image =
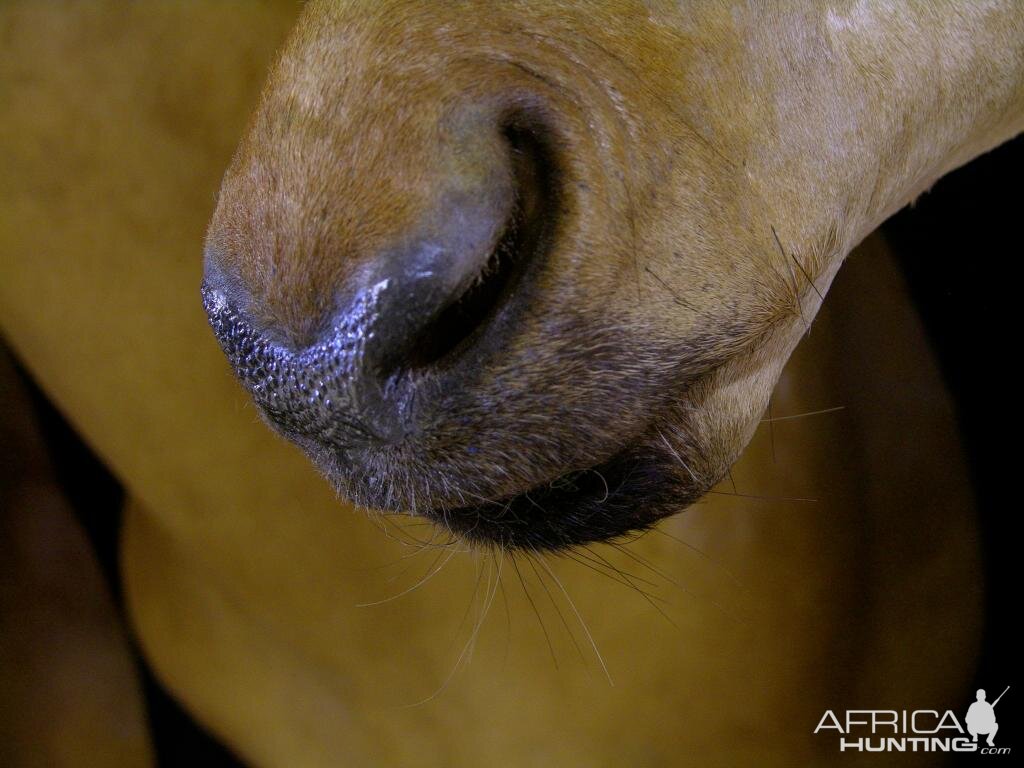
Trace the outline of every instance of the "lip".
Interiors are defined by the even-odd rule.
[[[678,462],[664,450],[642,441],[624,447],[610,459],[594,467],[566,472],[554,480],[505,498],[461,507],[443,507],[418,511],[455,534],[476,544],[510,549],[560,550],[596,541],[606,541],[643,531],[664,517],[673,514],[697,499],[703,492],[678,472]]]

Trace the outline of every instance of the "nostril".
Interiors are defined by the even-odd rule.
[[[388,360],[390,368],[422,369],[435,365],[470,341],[487,325],[503,302],[515,289],[521,276],[543,247],[557,219],[556,176],[551,147],[537,126],[512,120],[502,132],[510,156],[514,198],[513,205],[496,244],[473,280],[464,291],[454,296]]]
[[[305,445],[330,446],[343,452],[362,446],[399,443],[415,427],[412,406],[420,377],[402,374],[442,364],[480,336],[516,289],[529,265],[535,262],[551,236],[558,209],[555,166],[548,142],[534,123],[512,119],[498,133],[479,130],[465,138],[430,219],[392,248],[370,255],[348,272],[348,278],[333,287],[333,305],[321,318],[299,317],[294,327],[273,318],[294,316],[294,312],[267,312],[268,297],[289,296],[288,284],[247,286],[218,247],[225,239],[214,229],[206,251],[203,299],[212,328],[235,373],[267,417],[289,437]],[[295,343],[302,323],[322,329],[301,344]]]

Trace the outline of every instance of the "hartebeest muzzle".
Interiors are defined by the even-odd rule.
[[[298,326],[258,321],[251,294],[225,268],[215,248],[208,249],[202,297],[212,326],[235,372],[267,417],[287,436],[308,447],[329,449],[347,464],[358,465],[360,450],[398,444],[418,433],[417,390],[454,353],[471,346],[505,301],[511,300],[520,273],[542,245],[541,237],[555,220],[554,180],[547,150],[521,114],[477,114],[454,130],[466,140],[452,147],[463,172],[452,177],[450,186],[437,190],[437,204],[420,225],[378,253],[371,254],[335,290],[335,298],[319,327]],[[444,379],[444,386],[459,387],[458,377]]]
[[[302,19],[271,75],[259,107],[224,179],[207,240],[203,296],[210,322],[233,368],[271,425],[305,450],[343,496],[367,507],[425,514],[463,535],[508,546],[558,547],[624,534],[681,509],[720,478],[752,432],[779,368],[780,354],[757,353],[800,321],[789,265],[780,259],[764,203],[741,164],[694,126],[698,93],[680,91],[688,61],[673,59],[685,48],[639,6],[616,13],[617,25],[598,24],[581,4],[552,13],[544,2],[464,14],[455,5],[320,3]]]

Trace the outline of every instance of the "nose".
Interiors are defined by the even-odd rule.
[[[203,301],[212,329],[238,379],[249,391],[258,407],[283,434],[306,447],[322,446],[346,450],[371,444],[397,442],[403,437],[402,404],[394,386],[390,391],[380,369],[381,341],[389,336],[378,321],[392,285],[387,278],[361,291],[333,318],[327,330],[313,343],[302,349],[292,349],[265,329],[256,326],[244,309],[236,286],[208,259],[202,290]]]
[[[433,205],[415,230],[395,238],[392,246],[363,258],[345,273],[343,284],[333,286],[333,306],[319,332],[306,344],[294,345],[289,330],[260,320],[260,296],[243,282],[212,237],[208,238],[202,294],[211,327],[235,373],[265,415],[283,434],[310,449],[325,448],[344,454],[353,449],[400,443],[415,427],[412,410],[416,385],[443,358],[470,341],[514,281],[524,251],[536,244],[542,205],[543,152],[531,133],[514,127],[503,130],[500,142],[472,141],[463,144],[454,169],[433,196]]]

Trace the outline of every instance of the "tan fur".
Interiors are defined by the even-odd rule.
[[[224,180],[208,237],[209,254],[251,294],[249,315],[302,347],[384,252],[452,216],[448,196],[489,171],[503,115],[524,113],[550,133],[561,189],[555,245],[534,268],[535,297],[500,340],[500,353],[472,373],[475,381],[428,411],[426,437],[373,467],[394,480],[385,495],[338,483],[348,496],[375,506],[395,497],[399,508],[463,504],[469,498],[500,499],[606,460],[628,443],[658,447],[667,434],[683,465],[674,482],[693,495],[720,479],[747,442],[785,360],[805,330],[842,259],[879,222],[956,164],[1017,132],[1024,124],[1021,10],[1012,4],[945,14],[924,3],[895,11],[855,4],[805,10],[607,3],[420,4],[314,2],[299,21],[271,74],[254,118]],[[547,402],[567,403],[555,417]],[[478,453],[465,458],[470,439]]]
[[[928,5],[872,15],[863,4],[763,17],[711,3],[689,13],[673,3],[640,5],[443,4],[421,13],[379,5],[310,4],[290,42],[220,196],[224,239],[247,283],[267,299],[267,315],[302,328],[349,268],[299,244],[330,242],[356,261],[428,214],[430,185],[453,171],[444,152],[430,153],[440,133],[435,98],[514,87],[554,98],[572,147],[570,178],[587,184],[572,205],[571,234],[545,270],[546,307],[569,306],[587,320],[611,318],[641,338],[677,339],[695,380],[674,416],[685,458],[707,479],[718,478],[754,434],[733,475],[738,492],[818,502],[769,502],[716,494],[662,526],[702,550],[708,560],[656,533],[632,546],[685,589],[659,586],[677,630],[636,594],[570,561],[552,561],[603,654],[616,685],[610,688],[556,583],[545,578],[581,645],[582,662],[528,563],[524,575],[544,615],[561,666],[555,670],[528,601],[503,564],[512,627],[506,659],[503,609],[497,592],[472,661],[433,702],[404,709],[442,686],[469,634],[458,626],[480,572],[481,592],[497,566],[460,554],[425,587],[384,607],[354,608],[412,585],[415,575],[391,583],[375,567],[408,551],[337,500],[297,450],[267,433],[227,370],[198,308],[199,250],[218,186],[272,52],[292,22],[293,5],[12,3],[2,10],[0,147],[11,169],[0,186],[0,325],[13,348],[134,496],[125,531],[126,585],[136,631],[158,674],[201,719],[253,764],[780,765],[832,763],[835,751],[809,736],[823,706],[957,706],[976,643],[976,594],[946,587],[978,583],[966,483],[946,402],[901,288],[879,248],[850,264],[776,391],[775,415],[846,404],[842,416],[775,423],[775,459],[761,418],[780,371],[819,303],[773,242],[772,226],[824,294],[850,247],[944,172],[1022,129],[1021,11],[1010,3],[939,16]],[[294,219],[238,181],[249,167],[293,172],[285,187],[311,193],[326,185],[354,206],[326,232]],[[362,143],[347,169],[314,162],[292,166],[274,156],[272,105],[291,99],[308,130],[286,136],[303,144],[318,136],[333,158],[323,110]],[[898,413],[905,429],[927,430],[928,458],[882,440],[881,413]],[[544,78],[500,62],[480,75],[452,52],[473,49],[521,62]],[[610,451],[616,432],[606,425],[573,425],[600,438],[580,448],[583,459]],[[910,402],[884,383],[911,375],[938,398]],[[374,95],[374,67],[416,70]],[[265,243],[253,215],[266,216],[288,238]],[[527,326],[509,352],[553,342]],[[860,371],[842,352],[860,345],[879,367]],[[659,579],[616,549],[600,552],[645,578]],[[696,309],[684,312],[637,258]],[[396,123],[373,131],[371,104]],[[636,402],[628,418],[640,430],[648,402]],[[344,49],[325,42],[344,28],[354,41]],[[873,355],[879,335],[903,354]],[[446,78],[420,84],[415,63]],[[345,82],[327,77],[331,65],[354,69]],[[376,61],[379,50],[404,53],[397,62]]]

